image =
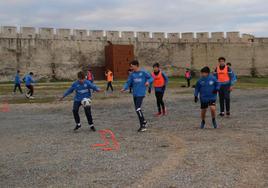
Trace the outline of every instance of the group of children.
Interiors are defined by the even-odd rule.
[[[157,116],[166,115],[166,110],[165,105],[163,99],[164,94],[168,81],[167,76],[160,70],[160,66],[157,62],[153,67],[154,71],[150,74],[140,69],[139,62],[137,61],[131,61],[130,65],[132,72],[131,72],[127,81],[120,92],[125,92],[132,88],[133,99],[136,112],[139,120],[140,126],[138,130],[139,132],[143,132],[147,130],[147,122],[144,117],[142,110],[142,106],[143,100],[146,94],[147,87],[151,88],[153,84],[155,90],[155,94],[157,101],[158,111]],[[78,80],[74,82],[70,88],[66,91],[60,99],[61,102],[65,97],[69,95],[75,91],[73,106],[73,114],[75,121],[76,125],[74,129],[75,131],[79,129],[81,125],[79,113],[79,109],[81,106],[81,101],[86,98],[91,98],[91,90],[96,92],[100,92],[102,90],[93,83],[93,76],[91,71],[88,71],[87,76],[81,71],[77,74]],[[93,125],[93,121],[91,113],[91,106],[83,106],[89,125],[92,131],[97,131]],[[111,71],[107,70],[105,74],[107,77],[107,91],[110,87],[113,90],[112,84],[113,76]]]
[[[203,67],[200,72],[201,77],[197,82],[195,86],[194,99],[196,103],[200,100],[201,108],[201,122],[200,127],[202,130],[205,126],[205,120],[207,108],[210,108],[212,119],[212,124],[214,128],[218,127],[216,120],[216,103],[217,95],[219,92],[220,110],[220,116],[225,116],[226,111],[226,116],[230,116],[230,93],[236,80],[236,77],[231,68],[230,65],[225,64],[225,58],[223,57],[218,58],[219,64],[212,75],[209,67]],[[141,69],[137,60],[135,60],[130,63],[130,70],[128,79],[121,90],[121,92],[126,92],[130,90],[133,95],[134,106],[138,117],[140,126],[137,132],[143,132],[147,130],[147,122],[143,114],[142,105],[148,87],[148,91],[150,94],[153,86],[154,88],[158,112],[154,115],[158,116],[167,115],[167,110],[163,99],[168,83],[168,78],[165,73],[161,71],[159,62],[153,65],[153,72],[149,73]],[[94,92],[99,92],[102,90],[94,84],[94,78],[91,70],[89,70],[86,76],[81,70],[77,75],[78,80],[73,83],[60,99],[61,100],[75,91],[73,106],[73,114],[76,125],[74,130],[78,130],[81,126],[79,112],[79,108],[82,106],[81,101],[86,98],[91,98],[91,89]],[[27,98],[32,98],[34,90],[33,85],[34,81],[32,77],[33,73],[31,72],[25,76],[23,80],[29,91],[26,95]],[[93,119],[91,113],[91,105],[87,106],[83,106],[91,130],[96,131],[95,127],[93,125]],[[104,73],[107,78],[107,92],[110,87],[113,92],[112,81],[113,83],[113,74],[109,69]],[[20,72],[18,71],[15,78],[15,82],[14,93],[18,87],[22,94],[21,85]],[[188,83],[188,87],[190,87],[190,83],[191,75],[190,70],[187,70],[185,74]]]
[[[225,109],[226,111],[226,116],[229,117],[230,115],[230,94],[233,88],[233,86],[237,79],[234,73],[231,68],[231,64],[227,65],[225,57],[220,57],[218,60],[219,63],[213,74],[210,74],[210,70],[207,66],[201,69],[201,78],[197,82],[195,87],[194,100],[196,103],[200,98],[201,108],[201,122],[200,127],[202,130],[205,126],[206,111],[209,106],[210,108],[212,119],[212,124],[214,128],[218,128],[216,121],[216,103],[217,95],[219,92],[220,112],[221,117],[225,116]]]
[[[21,86],[21,83],[24,82],[25,84],[25,86],[28,90],[25,95],[27,97],[25,98],[33,99],[34,97],[33,98],[34,91],[34,87],[33,85],[35,81],[34,82],[33,76],[33,72],[29,72],[31,73],[25,75],[23,79],[21,79],[20,74],[20,70],[17,70],[17,72],[15,76],[14,83],[14,88],[13,93],[15,94],[17,89],[17,87],[22,95],[23,93]]]

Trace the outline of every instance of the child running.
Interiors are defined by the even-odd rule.
[[[82,100],[86,98],[86,99],[90,99],[91,97],[91,93],[90,89],[94,90],[93,91],[99,92],[102,90],[95,85],[89,81],[85,79],[85,74],[81,71],[77,73],[78,80],[73,83],[72,85],[64,94],[60,99],[61,102],[65,97],[69,95],[74,91],[76,92],[75,97],[74,95],[73,110],[73,115],[75,120],[76,126],[74,129],[75,132],[77,130],[82,127],[81,126],[79,113],[79,109],[82,104],[81,103]],[[91,106],[86,106],[88,107],[84,107],[84,109],[88,122],[89,125],[92,131],[96,131],[95,126],[94,128],[93,121],[91,111]]]
[[[154,88],[155,92],[156,102],[157,100],[158,113],[155,114],[155,116],[160,117],[158,116],[165,115],[166,115],[166,108],[164,103],[163,98],[167,84],[168,84],[168,78],[165,73],[160,70],[160,65],[159,63],[155,63],[153,66],[153,71],[151,74],[154,80],[153,83]]]
[[[198,101],[198,97],[199,95],[201,106],[201,123],[200,127],[202,130],[205,126],[205,120],[207,108],[210,107],[213,127],[216,129],[217,128],[216,117],[216,104],[217,92],[219,91],[220,87],[220,86],[217,80],[214,76],[210,74],[210,70],[207,66],[201,69],[201,78],[197,81],[195,89],[194,98],[195,103],[199,102]]]
[[[16,93],[16,89],[18,88],[21,94],[23,94],[21,87],[20,71],[21,70],[17,70],[17,72],[15,76],[14,85],[14,90],[13,91],[15,95]]]
[[[29,91],[25,94],[26,98],[33,99],[35,98],[33,96],[34,92],[34,88],[33,83],[35,83],[35,82],[32,77],[33,77],[34,73],[33,75],[33,72],[28,73],[30,74],[25,75],[25,77],[23,79],[25,83],[26,89],[27,87]]]
[[[121,92],[125,92],[130,88],[128,87],[132,86],[133,92],[133,96],[135,108],[137,114],[139,119],[140,125],[140,129],[139,127],[138,132],[143,132],[147,130],[146,128],[147,126],[147,122],[145,119],[141,108],[143,100],[146,94],[146,87],[150,87],[149,86],[153,81],[153,79],[150,74],[146,73],[145,71],[141,71],[139,66],[139,62],[135,60],[130,63],[132,71],[134,72],[130,74],[127,81],[124,86]]]

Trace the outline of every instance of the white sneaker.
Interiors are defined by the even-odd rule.
[[[34,97],[32,96],[30,96],[29,99],[34,99]]]

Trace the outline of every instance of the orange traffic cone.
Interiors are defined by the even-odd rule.
[[[6,100],[2,103],[2,107],[1,112],[10,112],[10,109],[9,104],[7,100]]]

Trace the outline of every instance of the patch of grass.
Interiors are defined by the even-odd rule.
[[[30,103],[28,104],[35,103],[51,103],[56,101],[58,99],[55,97],[45,97],[43,98],[28,99],[26,98],[16,98],[8,99],[8,102],[11,104],[21,104]]]
[[[55,101],[57,95],[60,96],[65,90],[71,86],[72,82],[67,82],[49,82],[37,83],[35,86],[35,91],[37,98],[33,100],[29,100],[23,97],[18,94],[15,96],[12,95],[13,87],[14,87],[13,83],[0,83],[0,94],[2,98],[7,98],[12,104],[31,103],[49,103]],[[235,84],[235,88],[244,89],[253,89],[268,88],[268,77],[257,78],[247,77],[239,77],[237,83]],[[180,87],[183,85],[186,85],[186,80],[182,77],[170,77],[169,82],[168,89],[179,89],[179,91],[176,90],[176,93],[181,94],[187,94],[193,92],[190,90],[184,90]],[[118,98],[122,95],[113,94],[115,95],[104,96],[104,94],[97,94],[95,99],[103,100],[113,98]],[[123,86],[126,80],[118,80],[113,82],[114,89],[118,92]],[[95,83],[104,90],[106,89],[106,81],[96,81]],[[191,84],[194,85],[198,78],[194,78],[191,80]],[[66,100],[72,100],[72,97],[71,97]],[[25,86],[23,86],[23,91],[25,91]]]

